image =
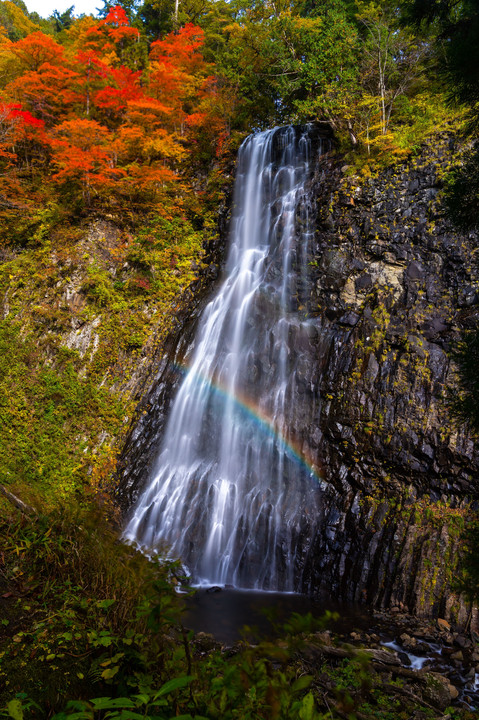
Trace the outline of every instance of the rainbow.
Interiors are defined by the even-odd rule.
[[[261,432],[271,436],[279,442],[287,455],[305,470],[311,477],[319,483],[323,483],[323,474],[318,461],[309,450],[305,452],[302,448],[299,441],[292,438],[286,438],[277,423],[269,416],[249,397],[244,394],[233,393],[220,382],[201,373],[196,372],[189,366],[185,364],[175,363],[174,368],[184,376],[191,375],[193,379],[206,384],[218,395],[233,401],[236,407],[255,423]]]

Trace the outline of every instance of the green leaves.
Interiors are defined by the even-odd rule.
[[[129,698],[120,698],[101,697],[90,700],[94,710],[106,710],[122,708],[134,708],[138,706],[134,701]]]
[[[316,712],[313,694],[310,691],[303,699],[301,702],[301,706],[299,709],[299,716],[300,720],[314,720],[319,717],[318,713]]]
[[[24,716],[23,711],[22,704],[19,699],[15,699],[10,701],[7,705],[7,711],[10,717],[14,720],[23,720]]]
[[[313,679],[312,676],[304,675],[295,680],[291,687],[292,694],[296,694],[304,690],[310,686]]]
[[[178,689],[185,687],[191,683],[193,679],[193,676],[186,676],[182,677],[175,678],[165,683],[160,689],[154,696],[151,704],[154,705],[159,698],[164,696]]]
[[[66,712],[55,716],[54,720],[63,720],[63,716],[71,720],[91,720],[101,715],[111,720],[167,720],[171,715],[166,697],[182,688],[187,687],[193,680],[193,676],[180,676],[167,682],[157,691],[150,694],[146,693],[134,694],[129,697],[120,697],[114,698],[105,696],[91,699],[88,703],[83,703],[83,709],[78,711],[79,703],[71,703]],[[193,718],[190,714],[178,716],[186,720],[207,720],[197,715]],[[162,707],[166,709],[161,715],[151,714],[150,708]],[[23,715],[13,716],[14,720],[23,720]],[[113,671],[119,668],[112,668]],[[19,706],[21,712],[21,702]],[[72,713],[68,712],[71,708]],[[20,701],[11,701],[15,703]]]

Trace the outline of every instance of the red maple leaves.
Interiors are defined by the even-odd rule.
[[[141,34],[131,26],[123,8],[116,5],[101,21],[79,20],[68,36],[64,46],[38,31],[2,49],[9,56],[10,80],[3,90],[4,101],[0,103],[0,164],[5,172],[15,172],[26,163],[32,169],[41,165],[41,171],[56,186],[77,194],[86,206],[95,198],[114,193],[121,195],[146,192],[150,197],[167,183],[174,181],[178,165],[186,155],[189,136],[203,128],[207,118],[211,118],[211,128],[218,125],[212,100],[214,93],[210,69],[200,53],[204,39],[202,29],[190,24],[152,44],[146,69],[142,70],[131,66]]]

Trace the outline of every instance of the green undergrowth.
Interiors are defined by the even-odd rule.
[[[320,718],[311,689],[312,678],[301,674],[292,659],[299,645],[299,632],[314,625],[312,618],[294,619],[284,628],[287,641],[280,646],[264,641],[255,646],[240,646],[226,654],[216,650],[210,653],[197,652],[191,633],[181,626],[181,597],[174,591],[178,567],[172,562],[152,562],[117,541],[115,533],[90,511],[63,510],[27,516],[14,512],[1,521],[0,536],[2,621],[0,631],[0,716],[18,718],[173,718],[294,718],[304,720]]]
[[[0,326],[0,476],[16,486],[27,486],[39,495],[61,499],[87,483],[88,464],[93,461],[91,453],[87,454],[89,441],[106,427],[113,432],[121,425],[123,414],[122,403],[103,387],[99,387],[91,377],[79,377],[81,364],[77,353],[65,347],[56,348],[55,364],[49,361],[33,332],[22,338],[21,323],[4,320]]]
[[[404,688],[402,678],[391,678],[389,669],[373,669],[366,654],[351,648],[351,657],[338,656],[326,662],[322,648],[332,646],[324,627],[332,618],[294,615],[277,630],[276,640],[242,641],[227,649],[207,638],[196,637],[183,626],[182,597],[175,589],[184,580],[177,562],[151,561],[118,540],[117,534],[98,511],[66,507],[61,510],[22,513],[3,503],[0,525],[0,717],[22,720],[135,720],[142,718],[153,720],[331,720],[338,718],[377,720],[407,720],[415,710],[425,718],[439,718],[440,714]],[[465,720],[473,715],[459,709],[450,709],[451,717]],[[249,639],[253,631],[246,628]]]
[[[153,213],[131,219],[130,225],[118,226],[111,218],[99,217],[74,223],[45,221],[43,232],[18,245],[0,249],[0,481],[27,498],[39,497],[50,507],[72,495],[80,497],[87,488],[105,488],[115,466],[117,451],[136,405],[135,394],[159,347],[190,298],[192,284],[197,288],[205,248],[216,233],[214,201],[220,202],[221,190],[215,187],[213,197],[183,193],[174,198],[166,195]]]
[[[175,564],[169,563],[153,563],[121,543],[99,514],[91,511],[66,508],[30,516],[9,513],[0,523],[0,581],[2,606],[0,632],[0,706],[27,697],[31,708],[28,717],[48,717],[70,700],[87,697],[91,691],[99,695],[140,692],[153,668],[162,676],[167,658],[174,650],[174,641],[165,634],[177,619],[179,611],[179,597],[174,591]]]
[[[196,637],[183,626],[182,597],[175,589],[183,578],[176,562],[151,561],[119,541],[116,532],[96,511],[69,508],[24,514],[3,503],[0,525],[0,717],[22,720],[136,720],[142,717],[151,720],[330,720],[337,718],[380,720],[407,720],[415,710],[425,718],[438,718],[441,714],[421,705],[420,697],[411,702],[407,691],[400,694],[403,682],[371,668],[367,654],[352,650],[352,655],[324,662],[324,626],[331,618],[294,615],[281,627],[277,640],[242,641],[227,649],[207,638]],[[452,717],[465,720],[473,715],[451,709]]]

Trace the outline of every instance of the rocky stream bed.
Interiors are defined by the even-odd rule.
[[[345,711],[350,710],[358,720],[373,717],[381,704],[389,705],[392,718],[397,707],[397,717],[407,717],[422,720],[428,718],[446,720],[459,713],[458,717],[476,717],[479,706],[479,636],[473,632],[456,632],[442,617],[436,621],[424,622],[403,612],[398,607],[389,612],[375,612],[369,616],[331,619],[327,622],[330,628],[311,633],[300,633],[295,637],[296,648],[288,662],[296,664],[298,671],[312,676],[322,709],[332,709],[340,717],[346,717]],[[262,642],[257,638],[253,639],[254,630],[246,627],[241,641],[220,642],[214,633],[196,632],[193,643],[197,655],[206,656],[212,652],[220,652],[227,656],[242,652],[246,646],[253,648]],[[274,665],[275,648],[286,648],[291,646],[273,632],[270,650]],[[357,677],[347,668],[352,664],[359,672]],[[276,669],[281,670],[281,663],[276,662]]]

